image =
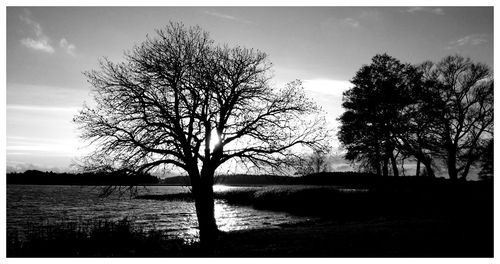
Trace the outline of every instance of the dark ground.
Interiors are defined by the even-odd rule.
[[[380,219],[368,221],[346,223],[342,224],[327,221],[301,226],[292,226],[279,229],[244,231],[238,231],[222,235],[215,256],[228,257],[369,257],[493,257],[493,240],[488,237],[491,230],[481,227],[464,229],[455,223],[442,219],[411,219]]]

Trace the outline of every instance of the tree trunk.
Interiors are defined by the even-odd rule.
[[[396,177],[400,176],[399,175],[399,171],[398,171],[396,159],[392,153],[390,153],[390,157],[392,166],[393,174]]]
[[[470,169],[471,163],[468,162],[465,166],[460,178],[461,180],[465,181],[467,180],[467,176]],[[457,173],[458,175],[458,172]]]
[[[453,148],[449,148],[448,151],[447,165],[448,169],[448,173],[450,180],[456,181],[458,178],[458,172],[456,166],[456,157],[455,152]]]
[[[202,174],[201,180],[197,183],[193,184],[193,192],[195,200],[195,207],[198,220],[199,229],[200,241],[202,248],[209,251],[213,249],[218,236],[218,226],[217,228],[214,212],[214,204],[213,181],[213,175]]]
[[[420,159],[417,158],[416,175],[415,173],[416,177],[418,177],[420,176]]]
[[[420,175],[420,165],[421,161],[420,157],[417,156],[416,158],[417,158],[416,176],[417,177],[421,176]],[[420,134],[417,134],[418,140],[418,153],[422,153],[421,142],[421,138]]]
[[[468,173],[469,173],[470,168],[475,160],[471,157],[473,157],[473,153],[474,149],[470,149],[467,157],[467,161],[466,164],[465,164],[462,172],[461,175],[460,179],[464,181],[466,181]],[[458,172],[457,173],[458,175]]]
[[[383,172],[383,176],[388,176],[388,168],[389,160],[391,160],[393,156],[393,147],[392,149],[388,142],[385,142],[384,147],[384,157]]]
[[[422,162],[424,165],[426,169],[427,176],[433,178],[435,178],[435,175],[433,169],[432,170],[431,159],[429,158],[425,158],[427,159],[422,160]]]
[[[380,161],[380,150],[378,142],[376,142],[375,147],[375,159],[376,172],[377,176],[381,176]]]
[[[383,165],[383,175],[384,177],[388,176],[388,169],[389,157],[385,156],[384,158]]]

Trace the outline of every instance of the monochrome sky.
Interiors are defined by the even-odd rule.
[[[200,25],[217,42],[231,46],[237,45],[258,49],[267,53],[274,66],[274,85],[279,86],[296,79],[302,79],[307,92],[325,111],[333,129],[338,125],[336,119],[342,112],[341,104],[342,92],[350,87],[349,81],[363,64],[368,64],[374,55],[385,52],[405,62],[418,63],[428,60],[437,61],[447,55],[458,53],[493,67],[493,7],[242,7],[14,7],[7,7],[7,82],[6,129],[7,167],[11,169],[37,168],[42,169],[66,169],[75,157],[86,151],[71,120],[85,102],[91,103],[90,90],[82,72],[97,68],[99,58],[106,57],[113,61],[121,61],[124,52],[154,33],[154,29],[161,28],[170,21],[181,22],[188,26]]]

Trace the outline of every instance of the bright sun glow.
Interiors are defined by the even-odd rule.
[[[214,131],[216,130],[212,131],[210,141],[210,150],[213,151],[216,145],[220,143],[219,138],[216,131]]]
[[[238,188],[233,186],[221,185],[217,184],[213,186],[214,193],[215,192],[225,192],[231,189]]]

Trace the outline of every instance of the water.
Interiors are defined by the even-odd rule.
[[[151,229],[164,230],[169,235],[182,238],[189,241],[196,240],[198,236],[197,221],[193,202],[177,201],[165,201],[134,199],[128,195],[122,196],[115,194],[105,197],[99,197],[100,190],[94,187],[84,186],[36,185],[7,185],[7,233],[17,231],[21,236],[30,224],[48,224],[60,222],[82,222],[94,220],[120,220],[126,217],[136,226],[146,230]],[[230,205],[220,200],[216,200],[215,207],[215,214],[219,230],[227,231],[256,228],[279,228],[280,224],[304,222],[310,218],[294,216],[286,213],[258,210],[245,206],[238,206]],[[151,186],[146,189],[140,188],[137,194],[162,194],[188,192],[188,188],[180,186]],[[232,188],[246,188],[241,187],[215,186],[214,191],[221,191]]]

